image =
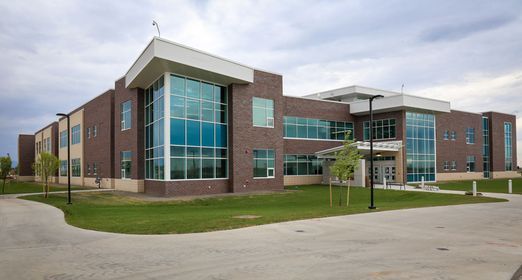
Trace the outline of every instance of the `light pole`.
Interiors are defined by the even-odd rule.
[[[72,204],[71,199],[71,173],[70,154],[70,146],[71,142],[70,131],[70,118],[69,114],[59,113],[55,115],[62,117],[66,117],[67,119],[67,166],[68,186],[68,200],[67,204]]]
[[[381,95],[375,95],[370,98],[369,101],[370,124],[369,131],[370,129],[370,177],[371,175],[370,182],[371,194],[371,198],[369,209],[374,209],[376,208],[374,204],[374,177],[373,156],[373,112],[372,103],[374,99],[378,98],[382,98],[385,96]]]

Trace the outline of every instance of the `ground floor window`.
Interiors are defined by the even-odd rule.
[[[454,160],[452,161],[451,162],[451,167],[450,167],[452,171],[455,171],[457,167],[457,164],[455,160]]]
[[[314,155],[302,155],[288,154],[284,156],[284,175],[322,175],[322,166],[323,160],[318,158]]]
[[[170,178],[173,180],[188,179],[202,179],[223,178],[227,178],[227,162],[228,150],[224,148],[180,146],[171,146]]]
[[[475,172],[475,156],[467,156],[467,160],[466,167],[467,172]]]
[[[67,160],[61,160],[60,163],[60,176],[67,176]]]
[[[130,179],[131,177],[131,164],[132,152],[130,151],[121,151],[120,156],[121,179]]]
[[[443,168],[445,171],[449,171],[449,162],[448,161],[444,161],[443,164]]]
[[[253,170],[254,178],[275,178],[275,153],[273,149],[254,149],[253,154]]]
[[[81,166],[80,159],[78,158],[74,159],[71,159],[71,176],[74,177],[80,177],[81,175]]]

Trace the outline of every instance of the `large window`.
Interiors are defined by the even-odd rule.
[[[285,116],[283,121],[284,127],[284,137],[288,138],[305,139],[314,139],[337,140],[344,140],[346,133],[350,132],[350,139],[353,139],[353,123],[349,122],[340,122],[298,117]]]
[[[274,178],[275,174],[275,153],[273,149],[255,149],[253,152],[253,178]]]
[[[75,158],[77,159],[71,159],[71,176],[74,177],[80,177],[81,175],[81,163],[79,158]]]
[[[466,131],[466,144],[474,144],[475,142],[475,129],[473,128],[467,128]]]
[[[132,104],[131,100],[129,100],[122,103],[121,102],[120,109],[120,113],[121,127],[121,131],[126,130],[131,128],[131,112]]]
[[[121,151],[120,156],[120,162],[121,178],[124,179],[130,179],[131,177],[131,164],[132,152],[130,151]]]
[[[322,166],[323,160],[318,158],[314,155],[296,155],[288,154],[284,156],[284,175],[318,175],[322,174]]]
[[[505,122],[504,125],[505,155],[505,170],[508,171],[514,170],[513,169],[512,148],[512,124],[509,122]]]
[[[145,179],[155,179],[164,180],[164,97],[164,80],[163,76],[157,80],[148,88],[145,91],[145,172]]]
[[[482,118],[483,138],[483,150],[482,154],[483,156],[483,174],[484,178],[488,178],[490,177],[490,173],[489,146],[489,121],[488,117],[484,117]]]
[[[79,124],[71,128],[71,145],[79,144],[81,141],[81,129]]]
[[[211,83],[175,75],[170,75],[170,176],[171,180],[200,179],[227,178],[228,156],[227,91],[225,87]]]
[[[259,98],[254,96],[252,100],[253,116],[253,125],[261,127],[267,127],[274,128],[274,101],[270,99]]]
[[[65,130],[60,132],[60,148],[67,147],[68,143],[68,135],[67,130]]]
[[[469,172],[475,172],[475,156],[467,156],[466,167],[466,171]]]
[[[396,139],[396,119],[383,119],[381,120],[373,120],[373,139],[375,140]],[[364,132],[364,140],[367,141],[370,139],[370,122],[366,120],[363,124]]]
[[[406,145],[407,167],[407,182],[420,182],[424,176],[425,181],[435,181],[435,118],[433,114],[429,114],[413,112],[406,112]]]
[[[67,160],[61,160],[60,163],[60,176],[65,176],[69,175],[67,173]]]

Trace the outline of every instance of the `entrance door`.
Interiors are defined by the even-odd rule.
[[[388,165],[384,165],[386,166],[383,166],[383,175],[387,182],[395,182],[396,169],[395,166]]]

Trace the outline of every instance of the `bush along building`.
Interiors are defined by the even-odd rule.
[[[163,39],[155,36],[125,75],[115,82],[115,87],[70,112],[70,131],[65,118],[46,126],[34,135],[19,135],[20,178],[24,180],[38,180],[29,167],[41,151],[48,151],[59,157],[61,164],[55,182],[67,184],[67,145],[71,148],[71,184],[95,187],[97,177],[102,187],[161,196],[192,195],[282,189],[284,185],[313,184],[328,181],[329,167],[335,159],[335,152],[342,146],[345,135],[348,131],[364,157],[354,179],[355,185],[364,185],[368,171],[370,126],[369,121],[369,97],[379,94],[385,97],[374,100],[374,175],[376,181],[411,183],[422,181],[516,177],[516,119],[514,115],[494,112],[474,113],[451,110],[450,102],[358,86],[353,86],[297,97],[283,96],[282,75],[256,69]]]

